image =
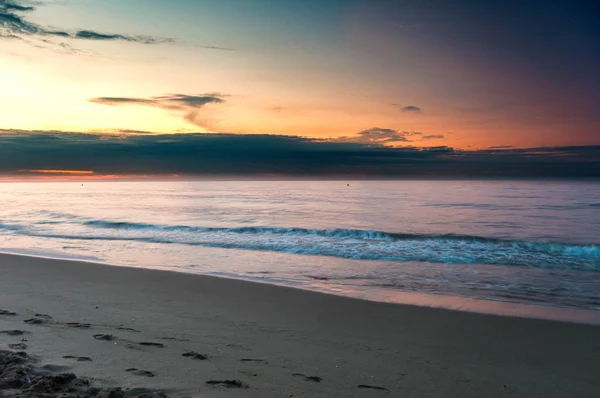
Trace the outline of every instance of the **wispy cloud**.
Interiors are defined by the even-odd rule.
[[[207,93],[209,94],[196,95],[174,94],[146,98],[124,97],[99,97],[88,100],[95,103],[114,106],[129,105],[141,105],[158,107],[163,109],[180,110],[188,108],[200,108],[210,103],[222,103],[225,95],[217,93]]]
[[[408,137],[415,137],[423,134],[419,132],[400,131],[393,129],[375,127],[360,132],[354,136],[345,136],[334,139],[333,141],[340,142],[345,142],[365,144],[374,144],[383,145],[387,144],[413,141]]]
[[[199,47],[207,49],[217,50],[224,51],[235,51],[235,49],[226,47],[214,46],[210,46],[204,45],[206,46],[199,46]]]
[[[147,98],[125,97],[99,97],[88,100],[93,103],[111,106],[117,106],[134,105],[155,107],[160,109],[178,111],[183,112],[185,120],[200,127],[204,127],[203,119],[199,116],[199,111],[208,104],[217,104],[225,102],[223,98],[227,96],[220,93],[209,93],[198,95],[172,94]]]
[[[425,135],[421,137],[421,140],[437,139],[441,139],[445,138],[445,136],[440,134],[436,134],[438,135]]]
[[[90,40],[101,40],[134,42],[144,44],[150,44],[173,43],[175,39],[144,36],[133,36],[121,34],[104,33],[96,32],[92,30],[79,30],[72,32],[51,29],[29,21],[26,16],[37,9],[33,6],[28,6],[21,4],[16,0],[11,1],[7,0],[0,0],[0,38],[4,38],[23,39],[28,36],[51,36],[63,38]]]
[[[160,38],[148,36],[129,36],[118,34],[108,34],[100,33],[88,30],[81,30],[76,32],[73,36],[74,38],[81,39],[93,40],[110,41],[118,40],[131,42],[135,42],[143,44],[151,44],[172,43],[176,41],[174,39],[166,38]]]

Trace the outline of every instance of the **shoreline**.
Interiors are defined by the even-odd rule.
[[[543,320],[592,325],[600,325],[600,311],[571,308],[509,302],[430,293],[409,292],[398,290],[369,288],[370,293],[378,290],[375,298],[366,295],[361,297],[329,287],[315,289],[310,286],[296,285],[266,281],[261,278],[246,278],[234,275],[216,275],[212,273],[195,273],[177,269],[162,269],[141,267],[108,263],[93,257],[81,258],[39,253],[32,251],[19,251],[23,249],[5,250],[0,249],[0,256],[18,256],[60,261],[79,262],[107,266],[165,272],[169,272],[213,278],[220,278],[281,287],[358,300],[395,305],[403,305],[496,316]]]
[[[1,254],[0,262],[0,308],[18,315],[0,315],[0,331],[21,330],[25,332],[26,352],[52,371],[68,371],[91,380],[96,387],[107,388],[117,386],[165,391],[169,396],[312,397],[371,397],[375,396],[442,397],[592,397],[600,388],[597,371],[600,366],[600,327],[554,321],[487,315],[433,308],[381,303],[247,281],[166,271]],[[19,344],[21,337],[0,333],[0,350],[6,350],[8,344]],[[240,387],[206,382],[240,381]]]

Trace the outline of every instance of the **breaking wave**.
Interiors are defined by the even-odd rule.
[[[476,264],[504,265],[545,268],[600,271],[600,245],[571,244],[556,242],[538,242],[449,234],[418,234],[352,229],[314,229],[287,227],[242,226],[236,227],[211,227],[125,222],[86,218],[63,214],[45,214],[46,218],[29,225],[3,222],[0,227],[5,233],[49,238],[110,241],[132,241],[162,244],[174,244],[291,253],[303,255],[317,255],[360,260],[412,261],[453,264]]]

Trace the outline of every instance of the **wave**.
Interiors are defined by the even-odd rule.
[[[101,228],[127,230],[145,230],[168,231],[199,232],[226,232],[239,234],[274,235],[313,236],[318,236],[344,238],[349,238],[390,241],[408,239],[423,239],[441,237],[449,239],[457,238],[461,239],[482,240],[495,240],[492,238],[482,238],[474,236],[465,236],[448,234],[446,235],[425,235],[402,233],[395,233],[369,230],[347,229],[313,229],[290,227],[264,227],[260,226],[226,227],[206,227],[174,225],[163,225],[139,223],[106,221],[104,220],[91,220],[83,222],[84,225]]]
[[[537,250],[550,253],[569,253],[573,255],[589,256],[600,259],[600,246],[596,245],[572,244],[549,242],[536,242],[512,240],[468,235],[448,234],[422,234],[400,233],[370,230],[348,229],[312,229],[289,227],[267,227],[255,226],[233,227],[200,227],[196,226],[164,225],[124,222],[115,222],[99,220],[84,221],[84,225],[113,229],[131,229],[169,231],[214,232],[226,232],[239,234],[313,236],[370,240],[394,241],[407,240],[427,240],[456,241],[503,244],[513,246],[522,246],[532,250]]]
[[[454,264],[485,264],[596,271],[600,271],[600,246],[554,242],[537,242],[451,234],[418,234],[352,229],[314,229],[290,227],[247,226],[231,227],[210,227],[183,225],[166,225],[93,219],[81,217],[66,217],[60,222],[53,214],[52,221],[40,220],[30,225],[0,223],[0,228],[12,234],[49,238],[112,241],[130,241],[160,244],[171,244],[292,253],[306,255],[317,255],[360,260],[412,261]]]

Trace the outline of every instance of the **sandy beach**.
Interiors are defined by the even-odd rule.
[[[0,309],[1,395],[43,396],[32,387],[43,374],[75,373],[80,381],[62,383],[68,388],[86,387],[77,396],[128,396],[217,397],[224,396],[267,397],[594,397],[600,390],[600,327],[549,321],[512,318],[418,307],[370,302],[257,283],[179,273],[0,254]],[[6,387],[9,364],[19,363],[34,373],[13,390]],[[7,351],[27,353],[9,355]],[[96,389],[87,388],[86,380]]]

